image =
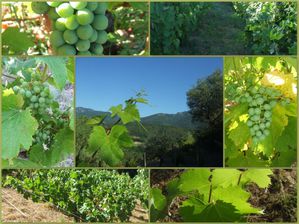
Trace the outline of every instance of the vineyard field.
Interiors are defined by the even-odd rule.
[[[92,170],[88,169],[72,170],[57,170],[51,169],[49,170],[3,170],[3,190],[11,188],[16,190],[23,195],[25,199],[30,199],[34,202],[39,202],[48,203],[61,212],[74,219],[78,222],[125,222],[130,220],[147,221],[147,213],[149,190],[149,182],[147,170]]]
[[[151,54],[154,55],[296,55],[297,45],[297,2],[151,2]]]

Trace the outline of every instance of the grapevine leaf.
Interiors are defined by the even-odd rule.
[[[127,128],[124,126],[119,125],[115,125],[111,130],[111,132],[109,136],[110,138],[111,143],[117,143],[120,147],[124,147],[128,148],[134,146],[134,143],[131,137],[129,136]]]
[[[46,167],[50,166],[54,166],[58,163],[63,161],[64,160],[73,153],[74,153],[74,136],[73,132],[68,128],[64,128],[66,129],[61,129],[55,136],[53,145],[50,149],[45,151],[41,145],[37,145],[33,146],[30,152],[29,156],[30,160],[41,165],[42,166]]]
[[[69,57],[68,60],[66,67],[67,65],[67,76],[70,83],[74,84],[75,80],[74,70],[75,66],[75,61],[74,57]]]
[[[235,106],[230,108],[229,111],[230,112],[226,112],[225,117],[225,126],[227,126],[227,124],[231,121],[237,120],[241,115],[247,113],[248,109],[248,104],[239,104]]]
[[[74,132],[68,128],[63,128],[65,129],[62,129],[56,134],[54,138],[54,142],[51,148],[47,153],[48,160],[48,164],[55,165],[59,162],[63,161],[64,160],[69,156],[74,153]]]
[[[250,203],[247,202],[250,197],[250,193],[249,193],[244,190],[239,186],[230,186],[225,188],[220,186],[213,190],[212,195],[212,200],[216,201],[219,200],[233,205],[238,211],[238,213],[245,214],[260,213],[260,210],[252,207]]]
[[[12,27],[8,27],[2,34],[2,44],[3,46],[7,46],[10,50],[14,51],[14,53],[17,53],[28,50],[28,48],[35,46],[33,41],[29,36],[29,35],[23,32],[21,32],[19,28]]]
[[[241,219],[241,215],[237,213],[237,212],[236,208],[232,205],[219,200],[214,203],[209,204],[206,208],[202,210],[202,212],[198,214],[198,219],[195,221],[202,222],[231,222],[238,221]]]
[[[15,168],[19,169],[28,168],[40,168],[40,165],[33,162],[29,160],[17,158],[16,158],[9,161],[10,160],[2,160],[2,167],[5,168]]]
[[[52,73],[52,77],[53,77],[57,87],[61,90],[63,89],[66,83],[68,78],[68,74],[67,69],[66,62],[65,58],[61,57],[39,57],[35,60],[39,63],[44,63],[48,65]]]
[[[29,157],[30,161],[31,161],[38,164],[39,167],[44,167],[42,166],[48,165],[47,156],[46,157],[46,152],[41,144],[36,144],[32,146],[30,151],[29,153]]]
[[[86,124],[91,125],[97,125],[101,123],[102,123],[106,116],[107,115],[100,115],[102,116],[97,116],[90,119],[86,122]]]
[[[111,113],[112,112],[111,116],[113,117],[116,115],[120,118],[123,124],[126,124],[131,122],[134,121],[140,122],[140,115],[138,110],[136,106],[136,105],[131,104],[127,105],[123,110],[121,103],[120,105],[113,107],[110,108]]]
[[[285,111],[287,116],[297,117],[297,104],[295,103],[291,103],[285,106]]]
[[[87,152],[88,151],[92,153],[99,149],[104,143],[107,137],[107,135],[105,129],[101,126],[94,126],[91,135],[89,136]]]
[[[180,214],[185,222],[194,222],[198,221],[199,217],[199,215],[206,207],[208,205],[198,198],[193,197],[189,199],[184,201],[180,207],[180,211],[179,209]]]
[[[152,205],[158,210],[160,211],[164,210],[166,205],[167,205],[166,197],[163,195],[161,190],[157,188],[152,188],[150,192],[151,204]]]
[[[258,156],[253,154],[250,150],[249,150],[245,152],[247,153],[239,152],[237,156],[231,157],[227,160],[226,165],[230,167],[263,167],[267,166],[267,161],[261,160]]]
[[[206,169],[202,169],[198,170],[189,170],[183,173],[180,178],[181,185],[179,187],[182,192],[188,192],[196,190],[200,193],[199,194],[204,194],[204,200],[208,201],[208,195],[210,190],[210,186],[211,184],[209,180],[211,174],[210,170]]]
[[[234,129],[230,130],[229,137],[235,144],[238,148],[238,146],[240,147],[244,145],[247,141],[250,136],[250,132],[248,127],[246,123],[244,122],[238,122],[237,126]]]
[[[249,169],[244,172],[242,176],[242,183],[253,182],[257,184],[260,188],[264,188],[268,187],[271,182],[270,174],[271,175],[274,173],[269,169]]]
[[[167,194],[168,192],[167,200],[170,201],[171,201],[176,197],[182,193],[180,189],[179,190],[180,183],[180,179],[178,178],[174,178],[174,179],[170,181],[167,185]]]
[[[3,91],[2,100],[2,111],[7,111],[13,109],[19,109],[23,107],[24,101],[21,95],[15,95],[13,90],[11,89],[7,89]]]
[[[33,139],[32,137],[38,128],[38,124],[36,120],[32,117],[29,108],[24,111],[21,110],[17,111],[9,110],[11,111],[4,111],[2,114],[2,130],[3,128],[2,135],[2,159],[11,159],[17,157],[21,148],[28,150],[32,144]]]
[[[235,186],[236,185],[238,184],[238,180],[241,173],[241,171],[234,169],[215,169],[212,174],[213,175],[212,180],[212,185],[215,186],[220,186],[227,187],[231,185]]]

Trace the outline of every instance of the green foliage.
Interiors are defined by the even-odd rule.
[[[199,80],[195,87],[194,87],[187,92],[187,103],[189,107],[194,121],[202,122],[203,121],[207,122],[211,127],[216,126],[221,122],[218,122],[222,119],[223,97],[223,77],[221,71],[216,71],[205,79]]]
[[[296,155],[296,136],[297,131],[293,123],[297,118],[297,113],[292,108],[296,108],[297,102],[297,76],[296,65],[290,64],[291,59],[278,57],[267,58],[257,57],[253,58],[243,57],[238,58],[225,58],[225,116],[226,160],[228,166],[287,166],[291,166],[296,160],[296,156],[292,157],[286,155]],[[291,132],[290,126],[294,127]],[[280,158],[282,159],[280,164]]]
[[[34,46],[34,43],[32,39],[27,33],[23,32],[18,28],[14,27],[8,27],[2,34],[2,46],[3,54],[19,54],[27,51],[27,49]]]
[[[65,102],[59,102],[60,90],[71,87],[68,78],[67,68],[69,61],[65,58],[37,58],[31,59],[23,59],[3,58],[3,65],[4,70],[3,79],[3,90],[2,95],[3,105],[2,109],[3,115],[2,126],[3,128],[2,159],[6,160],[5,164],[10,167],[16,167],[20,166],[30,168],[35,163],[34,167],[38,166],[43,167],[57,166],[59,162],[63,161],[72,155],[74,150],[73,131],[70,129],[71,115],[73,113],[72,106]]]
[[[195,30],[199,23],[206,10],[209,8],[209,4],[203,3],[174,3],[169,2],[165,3],[157,3],[151,4],[151,54],[157,54],[159,55],[164,54],[168,55],[175,54],[179,54],[181,45],[185,40],[188,34]]]
[[[236,2],[233,3],[237,13],[239,15],[246,21],[246,28],[247,43],[250,47],[253,54],[287,54],[296,55],[297,51],[297,6],[295,2],[258,2],[246,3]]]
[[[126,173],[118,173],[117,171],[99,170],[90,170],[86,169],[78,170],[70,170],[66,169],[62,170],[49,169],[47,170],[13,170],[7,175],[3,181],[3,186],[15,188],[19,192],[23,194],[25,198],[30,198],[35,202],[42,202],[46,201],[53,204],[62,210],[73,215],[77,222],[111,222],[120,221],[125,222],[129,220],[135,207],[138,202],[142,202],[142,204],[147,205],[149,188],[148,181],[148,175],[146,170],[138,170],[137,176],[131,177]]]
[[[256,183],[259,187],[264,188],[268,187],[271,182],[270,177],[273,171],[266,169],[252,169],[246,170],[222,169],[199,169],[195,170],[190,170],[186,171],[176,178],[169,182],[166,186],[164,195],[159,188],[151,188],[150,210],[151,208],[151,221],[154,222],[162,219],[167,215],[173,201],[178,197],[183,198],[183,202],[179,206],[179,212],[184,222],[221,222],[225,221],[230,222],[244,221],[247,214],[258,214],[263,212],[260,209],[252,207],[248,200],[251,194],[246,191],[246,185],[251,182]]]
[[[82,138],[85,143],[87,141],[88,147],[81,146],[77,148],[77,158],[80,160],[85,160],[80,157],[89,153],[88,165],[96,161],[100,166],[121,166],[124,161],[124,150],[131,148],[135,145],[133,140],[128,131],[126,124],[136,122],[141,125],[140,122],[140,115],[137,106],[138,103],[142,103],[147,104],[147,100],[143,98],[143,93],[138,93],[136,98],[131,98],[125,101],[125,105],[119,105],[115,107],[110,107],[110,112],[102,116],[94,117],[86,121],[86,124],[91,126],[93,128],[90,129],[86,127],[86,131],[84,131]],[[113,122],[107,128],[105,125],[105,121],[109,119]],[[88,140],[86,139],[86,135],[90,133]],[[97,161],[99,156],[99,161]]]

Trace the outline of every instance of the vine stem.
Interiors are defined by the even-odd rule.
[[[243,172],[239,175],[237,186],[238,185],[240,184]]]
[[[3,76],[8,78],[15,79],[17,78],[6,74],[3,74]]]

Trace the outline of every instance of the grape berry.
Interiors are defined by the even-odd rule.
[[[240,103],[248,103],[248,113],[249,117],[247,121],[247,125],[249,128],[253,143],[256,144],[265,139],[270,133],[270,129],[272,122],[272,110],[279,101],[283,106],[291,102],[289,99],[284,99],[281,92],[273,88],[261,86],[254,86],[245,91],[245,94],[241,89],[237,89],[238,96],[235,98],[235,102]]]
[[[23,96],[25,108],[30,108],[33,116],[37,119],[39,123],[39,127],[34,136],[33,143],[37,143],[43,145],[44,149],[48,149],[53,142],[54,136],[59,129],[68,126],[68,111],[61,111],[58,107],[50,90],[49,86],[46,82],[42,80],[41,75],[37,73],[32,73],[30,82],[22,78],[20,80],[21,85],[12,87],[15,94],[19,94]]]
[[[32,2],[31,7],[34,12],[38,14],[47,14],[52,21],[52,28],[53,30],[50,36],[50,42],[55,52],[60,55],[103,55],[103,45],[107,40],[107,32],[105,31],[108,26],[108,19],[105,15],[107,8],[107,3],[99,2],[100,3],[94,2]]]

